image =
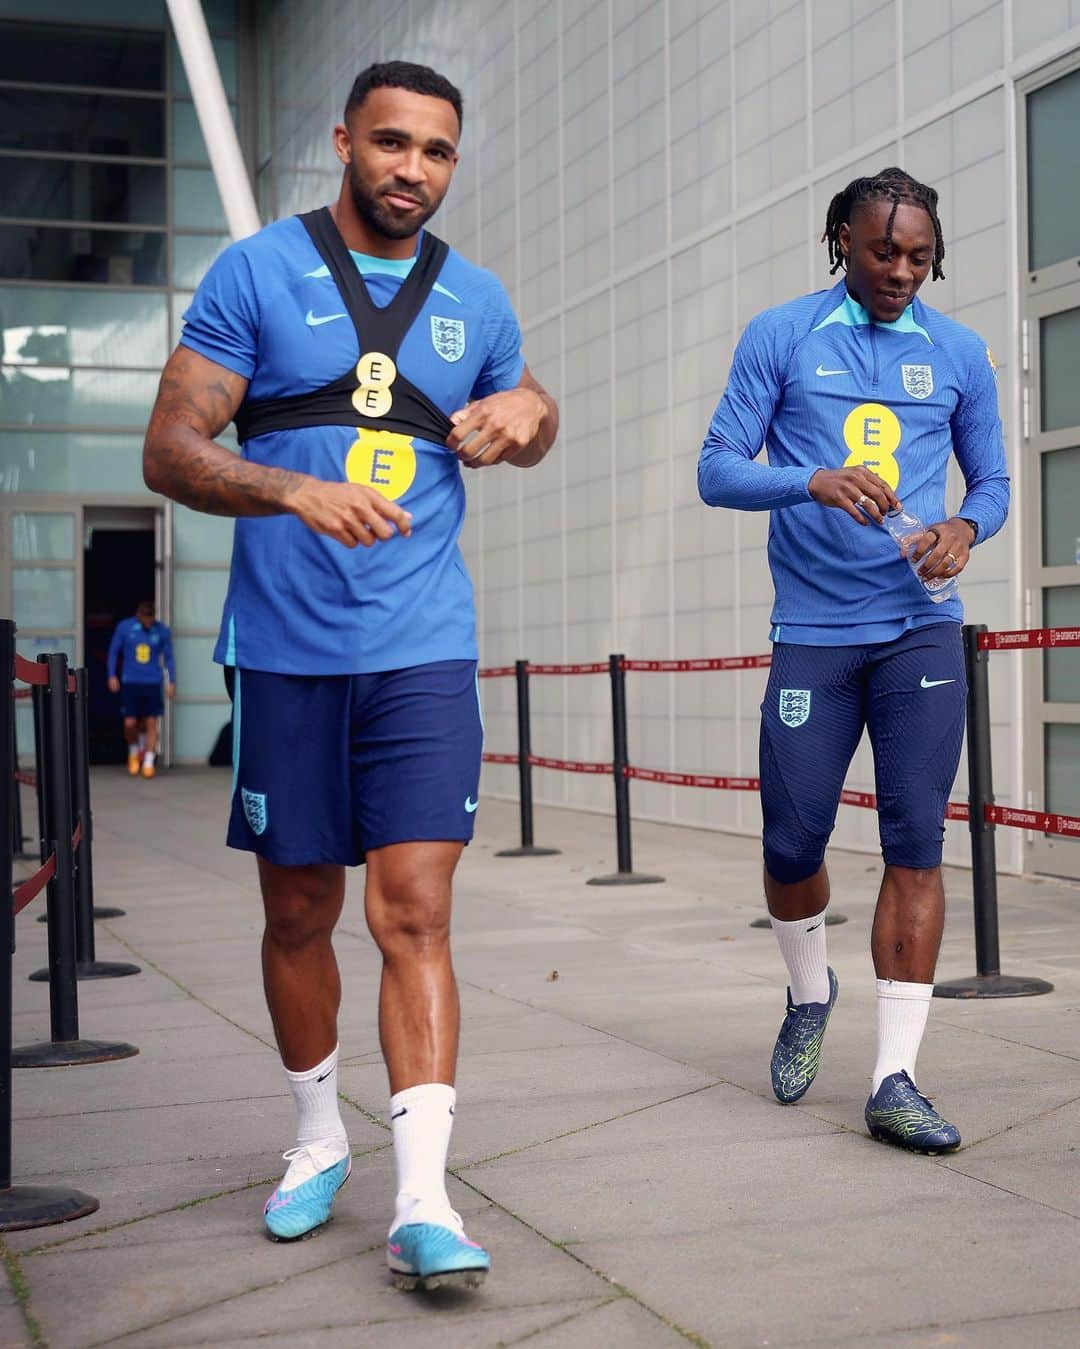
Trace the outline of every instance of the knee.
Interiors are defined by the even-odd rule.
[[[778,849],[767,845],[764,849],[764,863],[769,876],[778,883],[786,885],[797,884],[808,880],[819,872],[824,861],[825,847],[823,843],[819,848],[813,848],[806,850]]]
[[[399,879],[381,888],[378,897],[368,903],[368,920],[372,935],[384,957],[420,959],[441,953],[448,947],[450,924],[450,889],[440,878],[428,879],[413,876]]]
[[[290,887],[288,893],[276,895],[266,903],[266,937],[275,947],[288,952],[298,951],[312,943],[330,939],[339,907],[338,888],[332,880],[318,877],[307,877]]]

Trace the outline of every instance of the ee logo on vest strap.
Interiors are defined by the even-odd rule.
[[[416,475],[416,455],[411,437],[405,434],[369,428],[359,428],[357,439],[348,451],[345,465],[346,477],[348,481],[373,488],[389,500],[396,501],[411,487]]]
[[[352,396],[353,407],[361,414],[375,418],[385,416],[392,406],[391,386],[396,378],[397,370],[394,361],[387,355],[377,352],[368,352],[361,357],[355,370],[360,384]]]
[[[891,409],[879,403],[864,403],[854,408],[846,417],[843,427],[843,437],[849,453],[844,462],[844,467],[863,466],[878,474],[895,492],[900,482],[900,467],[895,455],[902,438],[902,428],[899,420]]]

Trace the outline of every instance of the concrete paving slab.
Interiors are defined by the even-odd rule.
[[[580,1349],[584,1346],[617,1346],[621,1349],[662,1349],[666,1346],[686,1346],[687,1338],[627,1296],[622,1296],[593,1309],[578,1312],[530,1336],[528,1342],[530,1349]]]
[[[888,1342],[897,1349],[1015,1349],[1019,1345],[1035,1346],[1039,1349],[1073,1349],[1080,1340],[1080,1306],[1058,1312],[1040,1313],[989,1320],[977,1320],[892,1334]],[[797,1343],[826,1346],[830,1349],[865,1349],[866,1337],[805,1340]]]

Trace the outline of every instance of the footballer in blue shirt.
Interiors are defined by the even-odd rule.
[[[972,548],[1002,528],[1010,500],[993,361],[977,334],[921,302],[916,295],[927,276],[940,277],[945,253],[935,191],[894,167],[849,183],[830,203],[824,236],[837,285],[756,315],[738,342],[724,395],[712,419],[699,461],[699,492],[708,505],[771,511],[768,553],[774,584],[773,657],[761,720],[760,761],[765,889],[771,919],[790,977],[787,1011],[771,1059],[772,1086],[780,1102],[796,1102],[813,1082],[839,985],[826,957],[825,912],[830,893],[824,858],[848,767],[865,727],[873,749],[880,838],[885,867],[870,941],[877,978],[878,1052],[864,1118],[873,1137],[928,1155],[956,1148],[961,1136],[917,1087],[914,1066],[927,1018],[944,918],[941,860],[945,810],[962,747],[966,700],[961,600],[932,592],[967,568]],[[900,505],[928,524],[907,546],[917,574],[882,523]],[[946,514],[946,477],[954,458],[965,483],[958,514]],[[769,463],[756,462],[764,444]]]
[[[128,773],[133,776],[154,777],[160,718],[164,710],[162,691],[162,665],[167,673],[169,698],[175,697],[176,671],[171,629],[157,620],[154,601],[144,599],[137,607],[135,615],[120,622],[113,633],[107,656],[107,679],[110,692],[120,694],[124,733],[128,748]]]
[[[452,877],[477,812],[482,739],[472,587],[457,543],[465,510],[463,471],[539,464],[557,435],[558,409],[524,364],[518,323],[502,284],[424,229],[450,185],[458,154],[463,101],[455,86],[428,67],[397,61],[371,66],[356,78],[333,142],[344,176],[335,204],[275,223],[226,250],[208,273],[187,311],[179,345],[165,367],[144,450],[147,485],[195,509],[236,518],[232,564],[216,658],[233,672],[234,776],[228,843],[256,853],[266,918],[262,960],[266,996],[300,1123],[286,1174],[264,1206],[265,1229],[274,1240],[300,1239],[324,1223],[351,1164],[337,1097],[339,974],[330,939],[343,905],[345,868],[366,859],[365,916],[383,959],[378,1026],[387,1067],[398,1192],[386,1250],[392,1277],[405,1288],[480,1284],[491,1264],[485,1250],[467,1239],[444,1186],[453,1110],[460,1009],[449,949]],[[234,419],[242,452],[236,456],[213,441]]]

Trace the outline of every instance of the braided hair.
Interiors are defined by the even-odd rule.
[[[883,200],[892,202],[886,228],[885,243],[890,256],[892,252],[892,233],[898,205],[902,202],[923,207],[931,218],[935,241],[932,265],[933,280],[945,278],[942,266],[945,250],[940,222],[937,212],[938,193],[935,189],[919,182],[898,167],[886,167],[871,177],[856,178],[832,198],[828,210],[822,242],[827,242],[832,275],[847,264],[840,246],[839,233],[841,225],[850,223],[851,214],[856,206],[867,202]]]

